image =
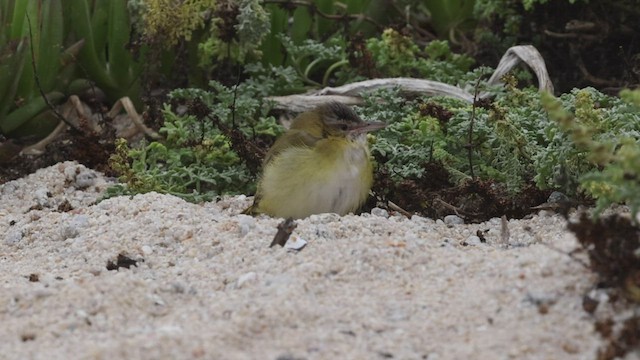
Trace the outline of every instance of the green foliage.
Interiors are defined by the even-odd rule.
[[[79,78],[87,78],[105,93],[108,99],[112,103],[125,96],[130,97],[135,104],[140,104],[140,91],[139,76],[144,59],[140,58],[136,59],[126,47],[129,42],[131,26],[128,8],[125,1],[101,1],[79,0],[77,1],[63,1],[65,20],[69,26],[71,34],[74,39],[81,40],[85,43],[78,56],[80,64],[77,76]],[[84,83],[88,86],[88,81]]]
[[[565,144],[555,143],[552,153],[565,155],[557,159],[547,159],[546,169],[550,168],[552,161],[560,160],[554,165],[561,168],[565,176],[579,182],[582,190],[597,199],[596,215],[613,203],[627,203],[635,215],[640,209],[640,114],[638,110],[640,103],[640,91],[625,91],[621,94],[624,100],[604,95],[593,89],[587,88],[563,95],[558,100],[546,94],[543,102],[550,116],[557,124],[556,136],[564,138]]]
[[[256,92],[260,96],[265,97],[273,95],[285,95],[295,93],[299,93],[305,91],[304,83],[298,72],[293,67],[287,67],[268,65],[263,65],[260,63],[246,65],[245,71],[250,77],[246,80],[246,85],[252,85]]]
[[[520,41],[521,33],[521,27],[524,13],[522,9],[526,12],[531,12],[536,6],[541,7],[550,1],[548,0],[475,0],[475,5],[473,11],[473,16],[481,26],[478,26],[474,35],[475,39],[498,51],[504,51],[510,46],[516,45]],[[579,1],[586,2],[590,0],[561,0],[573,4]],[[536,43],[540,40],[535,34],[530,41]],[[497,31],[492,27],[499,23],[502,28]],[[493,24],[493,26],[486,27],[487,23]]]
[[[598,200],[598,211],[615,202],[627,202],[636,213],[639,205],[640,153],[640,116],[637,109],[617,98],[607,96],[589,88],[562,95],[558,101],[531,88],[519,89],[512,85],[507,85],[506,91],[494,92],[495,99],[489,107],[474,107],[470,104],[458,100],[442,98],[419,99],[410,101],[403,100],[396,91],[388,91],[368,96],[362,114],[367,118],[387,121],[390,125],[377,133],[371,152],[388,170],[395,181],[425,177],[425,164],[437,161],[449,171],[451,181],[458,183],[471,178],[470,160],[473,165],[473,174],[480,179],[490,179],[515,194],[534,181],[542,189],[559,189],[571,196],[576,196],[581,189]],[[637,100],[637,93],[625,92],[625,98]],[[470,122],[473,117],[473,128],[470,145],[469,140]],[[469,158],[469,144],[472,151]]]
[[[523,4],[525,10],[530,11],[533,9],[536,4],[538,4],[542,5],[548,2],[550,0],[522,0],[522,6]],[[565,0],[572,4],[580,0]],[[581,1],[587,2],[590,0],[583,0]]]
[[[396,99],[381,106],[385,109],[368,115],[374,118],[392,120],[388,128],[380,132],[372,149],[373,153],[384,159],[394,177],[398,180],[405,178],[420,178],[425,175],[424,164],[437,161],[447,169],[453,182],[457,183],[472,178],[468,152],[470,123],[473,117],[473,129],[471,139],[473,174],[482,179],[491,179],[506,186],[511,192],[516,193],[527,183],[531,181],[534,171],[532,160],[539,148],[543,124],[538,121],[543,115],[537,102],[537,95],[534,89],[519,90],[512,89],[505,93],[498,93],[494,105],[489,109],[478,107],[474,109],[472,105],[460,100],[445,98],[418,99],[414,102],[402,102],[395,96],[385,94],[385,98]],[[369,101],[378,104],[379,100]]]
[[[342,66],[348,65],[344,44],[337,38],[331,38],[324,44],[314,40],[308,39],[297,45],[287,36],[282,35],[278,37],[281,41],[289,57],[293,68],[297,72],[299,77],[305,84],[319,87],[327,85],[329,78],[333,71]],[[321,83],[313,80],[312,76],[322,64],[324,64]]]
[[[0,34],[0,131],[6,135],[41,137],[53,129],[59,120],[49,112],[49,104],[42,98],[41,91],[53,106],[63,101],[67,95],[80,93],[90,87],[91,81],[104,92],[112,102],[123,96],[131,96],[135,102],[138,98],[137,76],[139,68],[125,47],[129,40],[130,25],[126,4],[122,1],[98,1],[80,0],[72,2],[56,0],[46,1],[26,1],[0,0],[0,24],[3,30]]]
[[[194,31],[204,25],[204,15],[206,10],[215,7],[216,0],[189,0],[185,1],[163,0],[129,0],[129,6],[139,11],[141,17],[144,23],[143,30],[143,34],[149,38],[160,40],[157,42],[169,47],[176,45],[180,39],[190,40]]]
[[[63,100],[65,84],[56,78],[73,63],[68,59],[78,52],[78,46],[64,50],[63,45],[64,38],[62,5],[61,0],[39,1],[1,0],[0,6],[0,133],[8,135],[25,126],[35,126],[29,123],[39,114],[49,109],[36,83],[32,60],[35,65],[41,88],[51,103],[56,104]],[[34,134],[28,131],[24,135]]]
[[[376,1],[366,0],[348,0],[339,2],[334,0],[317,0],[313,1],[300,1],[281,4],[268,4],[264,6],[271,15],[271,26],[270,31],[260,47],[264,55],[263,64],[280,65],[286,65],[288,61],[287,56],[283,51],[285,46],[282,42],[282,36],[285,35],[292,40],[295,45],[300,45],[307,40],[323,43],[328,39],[339,37],[348,43],[350,35],[360,31],[369,35],[374,35],[371,25],[364,20],[367,11],[377,8],[381,8],[380,4],[374,4]]]
[[[367,49],[371,52],[378,70],[385,75],[390,77],[407,76],[421,78],[449,83],[457,83],[469,70],[474,61],[469,56],[452,53],[446,41],[432,41],[422,50],[409,38],[392,29],[388,29],[383,32],[381,39],[373,38],[367,40]]]
[[[266,11],[260,4],[258,0],[241,0],[239,7],[240,11],[236,28],[238,32],[239,42],[247,46],[258,47],[270,30],[270,19],[269,15]]]
[[[447,38],[453,36],[453,32],[467,24],[472,23],[474,19],[473,14],[475,0],[423,0],[422,2],[431,16],[431,22],[441,38]]]
[[[521,70],[505,78],[505,87],[489,89],[481,80],[491,71],[485,68],[470,70],[474,60],[464,55],[454,54],[446,41],[432,41],[423,48],[395,30],[387,29],[380,36],[363,40],[358,52],[369,57],[380,77],[406,76],[431,79],[491,93],[492,99],[475,105],[449,98],[431,98],[403,99],[396,89],[365,95],[366,104],[360,111],[365,118],[387,121],[390,126],[371,137],[373,154],[395,181],[424,178],[426,164],[436,162],[447,170],[452,182],[459,184],[472,178],[490,180],[515,194],[534,182],[540,189],[559,189],[571,196],[585,193],[598,199],[599,209],[612,202],[625,201],[637,212],[637,202],[628,195],[637,193],[637,172],[638,116],[630,102],[639,103],[637,92],[622,92],[625,102],[590,89],[576,90],[555,99],[539,94],[535,88],[518,89],[517,80],[530,83],[530,74]],[[268,105],[263,99],[268,96],[303,92],[310,87],[353,81],[357,70],[350,67],[355,48],[347,34],[357,26],[352,18],[345,17],[343,30],[327,19],[314,16],[301,2],[289,10],[251,0],[216,2],[209,34],[199,45],[202,67],[209,67],[227,61],[245,62],[263,57],[263,62],[244,65],[245,80],[236,91],[213,81],[209,90],[184,89],[171,92],[171,104],[164,107],[164,142],[155,142],[136,149],[119,148],[120,158],[113,160],[128,185],[127,192],[154,191],[169,192],[193,201],[209,199],[223,193],[252,192],[254,174],[239,151],[237,135],[267,144],[283,130],[267,115]],[[455,27],[470,16],[467,2],[459,15],[451,14],[447,21]],[[500,1],[476,1],[476,11],[498,10]],[[318,12],[338,12],[331,1],[316,2]],[[363,8],[350,7],[341,14],[353,14]],[[202,2],[183,2],[183,6],[201,6]],[[331,29],[321,38],[319,29]]]
[[[242,63],[249,59],[254,61],[260,59],[262,55],[258,49],[270,31],[271,19],[268,12],[263,8],[257,0],[242,0],[238,1],[218,2],[218,9],[215,13],[217,17],[213,19],[213,24],[206,39],[198,44],[198,50],[199,66],[205,69],[213,67],[215,63],[224,60]],[[219,8],[225,6],[231,8],[224,11]],[[235,15],[234,19],[226,18]]]
[[[394,180],[400,180],[404,178],[418,178],[424,176],[424,169],[422,165],[431,158],[432,149],[435,141],[443,141],[442,132],[435,119],[422,120],[416,110],[416,102],[406,102],[399,94],[398,90],[382,90],[365,96],[365,105],[361,110],[363,118],[387,122],[387,127],[376,134],[375,141],[371,144],[372,154],[391,170]]]
[[[117,186],[109,190],[108,196],[149,192],[153,191],[171,194],[192,202],[209,201],[221,194],[249,193],[255,191],[255,174],[251,173],[234,148],[226,129],[237,129],[247,138],[254,141],[259,137],[273,138],[283,131],[273,117],[267,116],[269,105],[263,101],[259,94],[262,90],[253,83],[244,83],[239,85],[237,90],[225,87],[217,82],[211,82],[211,92],[198,89],[179,89],[171,92],[169,96],[174,106],[166,105],[163,111],[164,125],[159,131],[166,138],[161,142],[154,142],[130,149],[123,143],[119,143],[116,153],[111,159],[111,167],[121,175],[120,180],[126,184]]]

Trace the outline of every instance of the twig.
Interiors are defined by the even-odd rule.
[[[508,221],[505,214],[501,218],[501,229],[500,238],[502,243],[508,246],[510,237],[510,233],[508,225]]]
[[[116,102],[112,108],[107,114],[108,117],[112,119],[124,108],[129,118],[134,124],[138,130],[142,131],[146,136],[154,140],[158,140],[162,138],[159,134],[152,129],[146,126],[137,112],[131,100],[127,97],[123,97]]]
[[[475,177],[472,158],[473,152],[473,127],[476,114],[476,103],[478,94],[478,90],[482,74],[478,78],[475,85],[474,90],[474,96],[472,106],[472,111],[469,124],[468,138],[468,142],[466,145],[467,150],[471,176],[472,180],[475,181]]]
[[[292,218],[288,218],[280,223],[277,227],[277,232],[274,238],[269,247],[272,247],[277,244],[283,247],[297,226],[296,222]]]
[[[447,208],[453,211],[458,216],[464,219],[468,217],[468,215],[475,215],[473,214],[467,213],[464,211],[455,206],[448,203],[439,198],[434,199],[439,202]],[[462,214],[465,213],[467,214]]]
[[[391,201],[389,201],[387,202],[389,209],[399,212],[405,216],[410,219],[412,216],[412,214],[402,208],[393,202]]]
[[[56,108],[49,100],[43,90],[40,81],[38,74],[37,69],[35,62],[35,57],[33,45],[33,37],[31,24],[30,17],[27,12],[26,16],[28,21],[29,35],[29,43],[31,54],[31,61],[32,67],[34,74],[34,78],[39,92],[47,105],[58,119],[66,124],[74,130],[81,133],[80,129],[75,127],[75,125],[69,121],[58,112]]]

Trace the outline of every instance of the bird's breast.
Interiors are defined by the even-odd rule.
[[[369,152],[365,141],[338,139],[322,139],[312,148],[304,148],[288,149],[276,156],[265,170],[261,182],[261,195],[260,210],[273,216],[301,218],[312,214],[332,212],[343,215],[357,210],[366,199],[372,183],[372,168],[369,158]]]

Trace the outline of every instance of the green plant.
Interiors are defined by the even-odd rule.
[[[457,36],[456,31],[465,26],[473,22],[474,18],[473,13],[475,4],[475,0],[423,0],[422,3],[431,15],[430,21],[442,39],[447,38],[454,41]]]
[[[259,60],[262,56],[262,52],[258,48],[270,31],[270,15],[257,0],[241,0],[239,1],[221,1],[217,2],[212,21],[213,25],[209,31],[209,36],[203,41],[198,44],[199,60],[199,66],[203,68],[212,68],[216,62],[230,61],[240,63]]]
[[[452,182],[458,184],[471,179],[474,175],[479,179],[491,180],[504,185],[509,192],[514,194],[522,190],[525,185],[531,182],[534,173],[533,158],[545,143],[542,135],[545,124],[544,114],[539,103],[536,90],[511,87],[505,92],[497,91],[493,103],[484,107],[472,105],[460,100],[439,97],[409,101],[402,100],[397,93],[373,94],[366,103],[367,117],[386,120],[391,124],[384,130],[380,131],[372,148],[373,153],[381,159],[389,169],[396,182],[406,179],[419,179],[426,175],[426,164],[437,162],[446,169]],[[471,130],[471,143],[468,135]],[[386,102],[379,99],[391,99]]]
[[[452,53],[446,41],[432,41],[422,50],[409,38],[392,29],[386,29],[380,39],[374,38],[367,39],[367,48],[371,53],[379,72],[389,77],[406,76],[421,78],[455,84],[462,79],[469,70],[474,61],[469,56]]]
[[[344,44],[337,38],[331,38],[324,44],[313,40],[307,39],[297,46],[288,36],[279,36],[292,64],[292,68],[295,69],[299,77],[305,84],[318,87],[327,86],[329,78],[335,70],[342,66],[348,65]],[[324,65],[324,71],[321,77],[323,81],[319,82],[312,79],[312,75],[320,66],[318,65]]]
[[[340,36],[344,41],[348,41],[349,35],[361,31],[371,35],[377,24],[366,14],[370,9],[371,0],[350,0],[338,2],[333,0],[306,1],[268,0],[263,3],[271,16],[271,25],[270,32],[263,41],[261,48],[263,55],[263,63],[274,65],[286,65],[287,59],[283,51],[285,46],[281,41],[280,34],[285,34],[295,45],[299,45],[308,40],[322,43],[328,39]],[[380,4],[376,4],[371,7],[380,7]]]
[[[107,196],[155,191],[172,194],[193,202],[208,201],[221,194],[247,193],[255,191],[255,178],[257,170],[252,158],[248,161],[245,146],[250,138],[253,142],[267,141],[278,135],[282,130],[273,117],[267,116],[269,104],[264,102],[255,83],[240,84],[237,89],[228,88],[213,81],[209,92],[199,89],[178,89],[169,94],[172,105],[166,104],[163,110],[164,124],[160,131],[166,138],[162,141],[155,141],[137,148],[130,148],[123,142],[118,143],[118,150],[111,160],[111,167],[118,172],[125,185],[118,185],[109,190]],[[244,159],[238,154],[243,153]]]
[[[634,216],[640,211],[640,116],[637,111],[640,104],[638,92],[625,91],[621,94],[625,100],[606,96],[593,89],[575,90],[573,100],[567,103],[567,96],[557,99],[545,94],[544,103],[549,112],[550,117],[556,121],[563,137],[571,139],[570,145],[561,146],[572,150],[562,152],[571,154],[565,162],[580,168],[572,177],[578,181],[582,190],[597,199],[596,215],[600,213],[608,206],[614,203],[625,203],[629,205]]]
[[[30,121],[48,109],[48,105],[39,91],[44,93],[50,103],[56,104],[62,101],[64,96],[65,79],[58,78],[72,63],[71,59],[78,50],[78,45],[63,50],[62,2],[58,0],[44,1],[22,1],[2,0],[0,4],[0,23],[2,27],[0,34],[0,133],[17,135],[38,134],[42,136],[51,130],[57,121],[53,117],[36,122]],[[38,86],[34,66],[37,70]],[[25,132],[25,126],[32,129]]]
[[[135,101],[139,101],[139,86],[138,81],[139,65],[126,48],[129,38],[130,25],[125,1],[97,1],[81,0],[72,2],[59,0],[43,1],[25,1],[1,0],[0,5],[0,20],[3,30],[0,36],[0,132],[13,136],[29,136],[42,137],[50,132],[60,120],[48,108],[62,102],[68,95],[77,94],[91,87],[91,82],[105,92],[110,101],[114,102],[124,96],[130,96]]]
[[[77,79],[86,86],[86,81],[80,80],[84,78],[92,82],[106,94],[109,102],[113,103],[122,97],[129,96],[136,104],[140,105],[140,91],[139,76],[144,59],[135,59],[127,47],[131,30],[131,23],[126,1],[122,0],[109,1],[101,0],[92,1],[88,0],[64,1],[63,6],[66,25],[77,40],[81,40],[85,43],[78,56],[80,65],[77,75]]]

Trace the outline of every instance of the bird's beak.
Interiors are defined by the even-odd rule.
[[[366,133],[378,130],[386,127],[386,123],[382,122],[378,122],[372,121],[370,122],[364,122],[357,124],[350,129],[350,132],[355,134],[359,134]]]

